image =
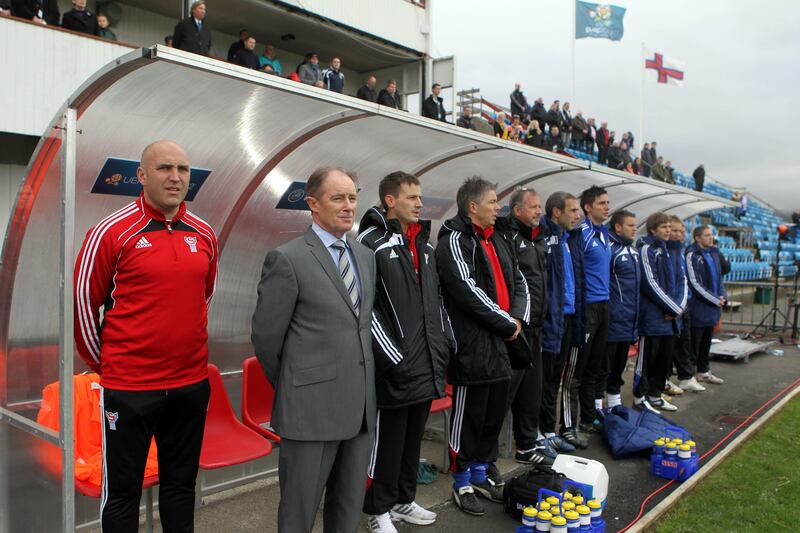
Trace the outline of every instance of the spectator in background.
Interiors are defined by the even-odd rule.
[[[538,97],[535,102],[533,108],[531,112],[531,117],[533,120],[537,120],[541,129],[544,130],[546,126],[547,120],[547,111],[544,106],[542,97]]]
[[[704,165],[700,164],[693,172],[693,177],[695,181],[695,190],[699,192],[703,191],[705,175]]]
[[[512,121],[511,128],[517,131],[518,135],[523,136],[525,131],[525,128],[522,122],[520,115],[512,115]]]
[[[249,32],[245,29],[241,29],[239,35],[239,39],[231,44],[228,51],[227,58],[228,62],[234,62],[235,54],[240,50],[244,49],[246,42],[249,37]]]
[[[99,36],[108,40],[117,41],[117,37],[115,33],[110,29],[109,24],[108,18],[103,14],[97,14],[97,21],[99,29]]]
[[[96,15],[86,8],[86,0],[72,0],[73,9],[65,13],[62,17],[61,26],[66,29],[90,35],[98,36],[100,32]]]
[[[282,75],[282,66],[280,60],[277,58],[274,45],[270,44],[267,44],[262,55],[259,58],[259,67],[261,70],[265,70],[265,66],[269,65],[271,68],[271,72],[280,76]]]
[[[377,103],[389,107],[396,109],[402,109],[400,102],[400,98],[397,92],[397,85],[395,80],[391,79],[387,81],[386,87],[379,92]]]
[[[317,53],[309,53],[307,56],[307,61],[299,67],[298,74],[301,82],[310,85],[316,85],[316,82],[321,80],[321,71],[319,67],[319,59]]]
[[[33,21],[35,23],[46,25],[59,26],[60,14],[57,0],[12,0],[9,2],[5,1],[6,10],[9,6],[13,16]]]
[[[447,122],[446,115],[446,111],[443,105],[443,98],[439,96],[441,92],[441,85],[437,83],[433,83],[431,90],[431,94],[424,100],[422,108],[422,116],[443,122]]]
[[[607,162],[607,167],[615,169],[620,169],[622,164],[620,148],[618,143],[614,141],[608,149],[606,154]]]
[[[329,67],[322,72],[321,79],[325,88],[331,91],[336,92],[341,94],[343,92],[345,81],[345,76],[341,71],[341,59],[335,56],[331,61]]]
[[[620,159],[620,169],[629,170],[629,166],[632,162],[629,150],[626,141],[619,142],[620,151],[619,149]]]
[[[792,215],[792,223],[796,224],[800,223],[800,209],[796,210],[795,210]]]
[[[561,111],[562,119],[562,134],[562,143],[565,147],[569,147],[571,145],[572,131],[572,119],[570,107],[570,103],[566,101]]]
[[[472,121],[473,120],[471,108],[467,106],[463,108],[461,116],[457,119],[457,126],[467,129],[476,130],[476,127]]]
[[[597,135],[597,129],[595,125],[595,119],[590,117],[587,121],[587,130],[585,136],[584,147],[584,151],[589,154],[594,154],[595,139]]]
[[[375,89],[377,81],[376,77],[374,75],[370,75],[367,79],[365,84],[358,89],[356,96],[357,98],[371,102],[377,102],[378,97],[376,89]]]
[[[588,125],[586,121],[583,117],[582,111],[579,110],[576,116],[572,120],[572,133],[570,146],[574,149],[577,149],[581,151],[585,151],[584,141],[588,132]]]
[[[164,42],[165,46],[170,47],[170,48],[173,47],[173,35],[168,35],[164,37]]]
[[[545,138],[543,148],[549,151],[557,152],[561,152],[564,150],[564,146],[560,132],[559,127],[554,125],[550,129],[548,134]]]
[[[650,147],[649,143],[644,143],[643,149],[642,149],[640,154],[643,166],[643,171],[642,175],[646,177],[650,177],[652,169],[653,163],[651,159],[651,154]]]
[[[652,169],[652,175],[653,179],[659,181],[663,182],[667,182],[667,173],[665,168],[663,164],[663,158],[659,155]]]
[[[527,118],[531,111],[526,98],[520,89],[521,85],[517,82],[514,90],[510,95],[510,111],[512,115],[517,114],[521,117]]]
[[[666,182],[671,184],[675,184],[676,183],[674,174],[674,170],[671,165],[671,161],[667,161],[665,165],[666,177]]]
[[[254,51],[256,43],[255,37],[247,37],[244,43],[244,47],[236,52],[233,57],[233,63],[237,65],[256,70],[260,70],[260,62],[258,57]]]
[[[538,121],[532,119],[528,127],[527,134],[525,140],[525,144],[538,148],[542,148],[544,143],[544,135],[539,125]]]
[[[0,16],[10,16],[11,14],[11,0],[0,0]]]
[[[629,132],[623,132],[622,137],[620,143],[625,143],[626,147],[629,152],[631,148]]]
[[[495,119],[493,125],[493,132],[495,137],[504,139],[508,138],[507,126],[505,122],[506,115],[502,112],[496,113]]]
[[[641,175],[642,169],[642,162],[640,157],[636,157],[632,164],[632,173],[639,175]]]
[[[607,164],[607,153],[610,145],[609,143],[610,137],[606,121],[601,123],[601,127],[596,133],[596,142],[598,149],[598,162],[601,164]]]
[[[650,152],[651,160],[654,164],[656,162],[658,157],[657,153],[656,148],[657,143],[654,141],[650,143]]]
[[[204,0],[197,0],[192,4],[190,16],[176,24],[173,34],[173,38],[172,47],[186,51],[208,57],[212,42],[212,34],[210,29],[204,20],[206,13],[206,4]]]
[[[551,105],[546,118],[549,132],[555,125],[560,132],[562,125],[563,121],[563,117],[560,110],[560,104],[559,100],[555,100]]]
[[[628,145],[630,150],[634,150],[634,137],[632,132],[628,131],[627,133],[628,137]]]

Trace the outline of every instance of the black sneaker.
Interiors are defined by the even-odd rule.
[[[642,400],[634,403],[633,405],[634,409],[641,411],[649,411],[655,414],[661,414],[659,410],[654,407],[646,398]]]
[[[493,484],[487,477],[487,480],[481,483],[470,483],[470,485],[474,490],[477,495],[490,501],[501,503],[503,502],[503,489]]]
[[[505,485],[505,481],[495,463],[487,463],[486,476],[490,483],[497,487],[502,487]]]
[[[602,419],[596,418],[591,424],[581,423],[579,425],[579,430],[582,432],[594,434],[602,434],[604,429],[604,424]]]
[[[485,512],[484,508],[477,498],[473,489],[473,487],[468,485],[458,489],[454,488],[452,490],[452,496],[455,503],[461,510],[468,514],[476,516],[483,516]]]
[[[561,432],[561,437],[572,445],[577,448],[584,449],[588,448],[588,439],[576,428],[568,428]]]
[[[515,456],[515,462],[523,464],[528,464],[536,466],[540,466],[551,467],[553,464],[553,459],[545,455],[543,449],[538,447],[533,449],[524,451],[516,451]]]

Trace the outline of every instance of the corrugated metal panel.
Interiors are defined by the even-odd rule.
[[[0,248],[2,248],[2,239],[5,233],[11,209],[16,198],[18,189],[24,175],[26,167],[22,165],[0,164]]]
[[[0,84],[6,92],[6,104],[0,116],[0,131],[40,136],[66,98],[97,70],[123,54],[130,52],[132,48],[109,42],[89,39],[68,33],[0,17],[0,41],[3,45],[0,49]]]

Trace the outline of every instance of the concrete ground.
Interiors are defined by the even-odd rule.
[[[725,384],[718,386],[709,385],[707,392],[686,394],[675,398],[674,403],[681,409],[668,417],[689,430],[698,444],[698,452],[702,455],[753,412],[800,376],[800,350],[792,346],[772,346],[785,351],[783,357],[761,352],[752,356],[749,363],[740,362],[712,361],[713,372],[725,379]],[[275,477],[207,497],[196,513],[196,532],[247,532],[251,531],[276,532],[276,516],[279,494]],[[579,454],[603,462],[609,472],[610,484],[605,517],[609,532],[617,531],[626,525],[638,514],[641,503],[648,494],[666,482],[649,474],[649,462],[645,456],[614,461],[601,436],[592,436],[589,449]],[[455,532],[512,532],[516,524],[509,516],[504,514],[500,504],[486,503],[487,515],[479,518],[465,515],[450,502],[450,480],[448,475],[440,474],[434,484],[418,486],[417,502],[439,513],[436,524],[426,527],[398,525],[398,531]],[[442,463],[441,415],[433,415],[423,444],[422,457],[438,466]],[[522,471],[522,466],[501,457],[497,466],[509,476]],[[645,512],[674,490],[672,486],[651,499]],[[625,377],[627,384],[632,381],[630,368]],[[323,531],[319,524],[314,531]],[[627,406],[631,398],[625,398]]]

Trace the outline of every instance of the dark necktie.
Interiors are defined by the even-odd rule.
[[[359,314],[360,300],[354,272],[349,260],[344,241],[340,239],[331,245],[334,248],[339,252],[338,268],[341,275],[357,316]]]

